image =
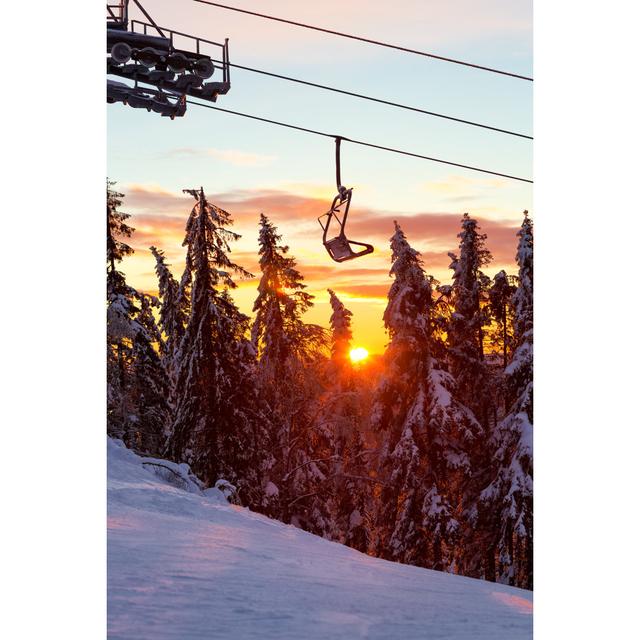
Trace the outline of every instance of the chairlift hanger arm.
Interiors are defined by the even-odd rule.
[[[336,151],[335,149],[336,159],[336,182],[338,193],[342,193],[343,186],[342,188],[341,176],[340,149],[342,137],[337,135],[335,138]]]

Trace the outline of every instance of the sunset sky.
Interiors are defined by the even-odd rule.
[[[108,175],[125,195],[122,210],[132,214],[134,255],[122,264],[131,285],[150,292],[157,290],[150,244],[164,249],[178,278],[182,271],[184,225],[194,201],[180,190],[203,186],[210,200],[231,213],[241,237],[231,257],[258,276],[257,223],[262,211],[277,224],[298,263],[311,293],[318,296],[307,320],[327,325],[330,312],[326,287],[332,287],[354,313],[354,344],[381,353],[386,340],[381,321],[390,280],[389,238],[397,218],[412,245],[423,253],[426,271],[444,283],[450,280],[448,251],[456,251],[460,217],[466,211],[480,220],[495,260],[486,271],[490,275],[503,268],[513,272],[517,230],[524,209],[532,210],[532,185],[489,176],[343,143],[343,183],[354,187],[349,236],[375,245],[375,254],[344,264],[333,263],[323,248],[317,217],[326,211],[335,193],[333,141],[189,105],[186,117],[173,120],[118,104],[108,106]],[[533,135],[532,130],[532,83],[496,75],[242,15],[187,1],[148,0],[143,4],[159,24],[214,40],[229,38],[231,61]],[[532,142],[232,69],[230,94],[220,97],[217,106],[532,179]],[[228,4],[532,76],[531,3],[518,0],[448,1],[406,0],[394,3],[328,0],[322,3],[232,1]],[[242,282],[234,295],[241,309],[250,314],[258,279]]]

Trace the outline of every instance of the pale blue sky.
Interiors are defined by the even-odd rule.
[[[146,0],[145,6],[159,23],[216,40],[229,36],[231,61],[319,82],[526,133],[532,132],[532,83],[491,74],[213,8],[189,1]],[[176,190],[188,183],[207,184],[212,191],[295,184],[332,183],[332,141],[190,106],[187,116],[174,122],[117,105],[109,109],[109,174],[129,182],[158,184]],[[532,142],[260,76],[233,69],[231,93],[218,99],[220,106],[512,174],[532,177]],[[516,72],[531,74],[531,4],[511,0],[500,2],[351,2],[349,12],[340,3],[236,2],[238,6],[402,44]],[[441,202],[427,197],[421,187],[455,174],[479,179],[482,175],[345,144],[344,155],[344,179],[361,186],[362,204],[389,209],[415,211],[441,209]],[[182,147],[241,151],[266,158],[253,167],[235,166],[220,158],[175,157],[167,152]],[[496,194],[495,204],[518,212],[530,204],[531,186],[514,183],[504,193]]]
[[[327,209],[334,191],[334,141],[189,105],[185,118],[169,119],[118,104],[108,106],[108,174],[129,197],[123,208],[134,215],[132,224],[139,229],[135,256],[124,265],[134,286],[153,287],[152,261],[146,247],[155,236],[179,269],[182,223],[170,228],[163,215],[186,219],[191,202],[177,198],[182,189],[203,186],[208,194],[226,194],[222,201],[237,220],[236,230],[244,236],[236,250],[243,252],[247,268],[255,268],[257,218],[261,210],[272,217],[283,231],[320,306],[326,306],[326,287],[331,285],[346,296],[361,286],[364,297],[352,301],[352,309],[380,332],[381,298],[364,300],[374,289],[388,286],[388,241],[393,225],[372,236],[354,238],[375,243],[377,253],[350,265],[373,270],[367,275],[350,273],[341,265],[337,270],[322,248],[316,217]],[[229,37],[231,61],[532,135],[532,82],[510,78],[226,11],[187,0],[145,0],[144,5],[159,24],[216,41]],[[449,279],[447,251],[457,249],[456,226],[463,212],[504,225],[505,234],[489,233],[489,247],[498,258],[487,271],[491,275],[504,266],[513,270],[514,228],[520,224],[523,209],[532,209],[532,185],[502,179],[344,143],[343,148],[343,183],[355,187],[352,209],[353,223],[385,214],[408,224],[414,214],[450,214],[453,225],[436,239],[427,216],[408,239],[427,256],[427,270],[443,281]],[[232,69],[232,89],[216,103],[221,107],[532,179],[533,142]],[[367,2],[363,0],[295,3],[282,0],[255,2],[228,0],[236,6],[532,76],[532,3],[520,0]],[[274,191],[306,198],[310,213],[301,220],[290,217],[275,196],[269,204],[251,205],[253,195]],[[253,289],[237,294],[242,309],[249,312]],[[319,308],[315,321],[323,321],[326,309]],[[374,339],[378,349],[384,338],[381,333]]]

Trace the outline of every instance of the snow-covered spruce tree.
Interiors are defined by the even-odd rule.
[[[270,423],[266,404],[260,399],[256,385],[256,351],[249,337],[251,325],[250,318],[239,311],[228,291],[224,290],[216,299],[219,308],[217,334],[221,342],[220,357],[221,370],[226,373],[227,383],[225,404],[230,417],[227,427],[220,431],[221,452],[229,452],[223,459],[222,476],[233,483],[242,504],[256,510],[260,509],[265,502],[264,478],[273,458],[268,450]]]
[[[386,373],[377,393],[371,424],[379,439],[378,473],[382,488],[377,493],[371,552],[385,558],[432,568],[453,570],[463,478],[469,464],[466,449],[471,447],[479,427],[470,412],[454,400],[451,393],[452,379],[440,369],[433,355],[433,323],[430,315],[433,309],[431,281],[425,274],[419,253],[410,246],[399,225],[395,222],[395,233],[391,239],[393,284],[390,289],[384,319],[391,340],[385,355]]]
[[[429,404],[427,440],[427,448],[434,486],[426,495],[423,505],[423,523],[432,536],[428,567],[466,574],[465,561],[471,550],[464,545],[465,533],[469,526],[466,506],[476,498],[473,481],[475,452],[482,442],[483,431],[472,411],[458,400],[455,381],[446,368],[444,363],[432,356],[428,379]]]
[[[134,229],[126,224],[129,215],[118,211],[124,195],[112,189],[114,182],[107,181],[106,205],[107,219],[107,254],[106,258],[107,274],[107,430],[110,436],[125,438],[131,422],[130,417],[132,413],[131,398],[128,392],[130,384],[130,366],[132,355],[133,339],[137,331],[135,319],[138,309],[135,303],[135,290],[128,286],[123,273],[118,270],[117,265],[124,257],[133,253],[133,249],[121,239],[130,237]]]
[[[333,290],[328,289],[332,311],[330,319],[331,343],[331,357],[337,364],[344,365],[348,360],[352,337],[351,323],[352,311],[348,310],[337,296]]]
[[[108,181],[107,186],[107,429],[109,434],[123,439],[127,445],[149,453],[158,453],[164,436],[168,409],[166,400],[168,389],[157,351],[161,340],[151,310],[152,299],[127,285],[124,275],[115,266],[134,251],[121,238],[129,238],[134,230],[125,223],[130,216],[119,211],[123,195],[111,189],[114,183]]]
[[[136,330],[132,341],[130,393],[132,397],[133,411],[131,417],[136,424],[129,435],[133,445],[137,450],[154,455],[160,455],[163,449],[171,416],[169,400],[171,385],[159,355],[162,339],[152,309],[160,304],[156,298],[143,293],[136,293],[139,309],[136,320]]]
[[[328,438],[333,444],[333,458],[328,465],[329,495],[327,501],[330,524],[325,536],[364,552],[368,546],[366,519],[370,507],[371,480],[368,476],[367,454],[361,430],[365,422],[365,404],[362,397],[361,388],[349,360],[352,336],[351,324],[352,312],[346,308],[333,290],[328,289],[332,311],[330,322],[331,358],[327,365],[324,385],[325,391],[319,400],[320,408],[315,429],[328,431]]]
[[[368,523],[371,515],[372,480],[369,476],[368,462],[370,457],[365,445],[360,426],[363,422],[363,412],[360,402],[360,396],[355,390],[351,392],[350,403],[338,413],[337,425],[339,430],[334,436],[334,451],[335,459],[332,464],[329,476],[333,484],[329,501],[330,522],[329,533],[324,536],[366,553],[370,540]]]
[[[134,229],[125,223],[130,215],[119,211],[124,195],[111,188],[117,183],[107,180],[106,206],[107,212],[107,289],[116,290],[123,285],[124,277],[116,268],[116,263],[120,263],[123,258],[133,253],[133,249],[120,238],[130,238]]]
[[[254,393],[251,382],[253,352],[245,336],[248,325],[248,318],[240,313],[225,290],[236,287],[231,274],[250,278],[249,272],[229,259],[230,242],[240,237],[226,227],[232,224],[230,214],[208,202],[202,189],[186,191],[197,199],[187,222],[184,244],[187,248],[185,277],[190,283],[190,315],[176,357],[176,398],[173,421],[166,453],[177,462],[187,462],[206,483],[211,484],[222,478],[244,486],[244,490],[249,491],[246,471],[252,466],[248,458],[256,452],[254,437]]]
[[[492,437],[493,447],[496,451],[495,470],[491,481],[481,494],[478,518],[485,521],[492,535],[490,542],[495,558],[495,574],[487,577],[509,584],[529,589],[533,588],[532,559],[533,527],[533,267],[533,224],[525,210],[525,217],[518,233],[519,241],[516,259],[519,268],[517,289],[513,297],[515,337],[515,352],[504,372],[507,395],[511,400],[508,413],[498,425]]]
[[[313,304],[313,296],[306,292],[301,273],[297,270],[295,258],[287,255],[289,248],[280,244],[282,237],[278,234],[277,229],[263,213],[260,218],[259,244],[260,266],[262,274],[253,310],[256,315],[252,330],[252,339],[259,356],[259,368],[263,379],[271,377],[277,378],[280,372],[285,369],[290,358],[294,357],[303,362],[313,360],[319,348],[325,347],[326,341],[326,331],[317,325],[303,323],[302,316]]]
[[[372,429],[377,436],[379,449],[378,472],[381,489],[376,495],[377,499],[371,541],[374,554],[386,558],[417,564],[420,558],[425,556],[426,540],[421,524],[421,509],[423,497],[423,483],[424,451],[421,437],[426,429],[426,389],[428,365],[428,309],[431,302],[432,291],[425,275],[419,253],[410,246],[400,226],[394,221],[395,232],[391,239],[392,265],[390,273],[394,278],[383,319],[391,340],[385,354],[386,373],[376,393],[372,419]]]
[[[162,342],[162,351],[163,361],[168,372],[171,376],[176,368],[174,362],[188,319],[188,301],[182,293],[179,283],[174,277],[167,263],[163,251],[153,246],[149,248],[156,260],[156,265],[155,269],[158,280],[158,292],[160,300],[159,322],[164,338]]]
[[[327,432],[313,429],[317,398],[320,385],[318,361],[326,343],[326,331],[319,326],[305,323],[301,317],[312,305],[313,296],[306,292],[302,277],[275,227],[265,215],[261,213],[259,230],[260,264],[262,275],[253,309],[255,314],[251,337],[259,358],[257,380],[261,397],[267,404],[273,423],[270,446],[274,456],[271,469],[265,480],[265,492],[269,500],[262,509],[269,514],[317,533],[323,533],[327,525],[325,497],[326,463],[332,452]]]
[[[484,428],[488,428],[491,411],[489,371],[484,360],[484,329],[488,322],[487,311],[482,305],[490,282],[489,278],[481,271],[493,258],[485,245],[486,235],[479,232],[477,221],[465,213],[461,222],[463,228],[459,234],[459,258],[456,254],[450,253],[451,262],[450,267],[453,271],[453,280],[452,289],[454,309],[448,330],[448,348],[451,372],[455,379],[459,398],[473,411]]]

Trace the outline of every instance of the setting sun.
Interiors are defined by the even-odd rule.
[[[366,359],[369,355],[368,351],[362,347],[358,347],[351,350],[349,354],[350,358],[353,363],[357,363],[362,361]]]

